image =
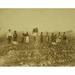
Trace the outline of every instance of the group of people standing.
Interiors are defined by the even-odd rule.
[[[58,43],[63,43],[61,42],[67,43],[68,41],[68,39],[66,34],[67,33],[63,32],[62,36],[60,32],[57,34],[53,33],[52,32],[50,37],[50,35],[47,31],[46,34],[45,39],[44,38],[44,34],[45,33],[41,32],[40,37],[40,42],[43,43],[45,41],[46,41],[45,44],[46,42],[50,44],[51,42],[52,45],[56,45]]]
[[[8,44],[9,43],[13,42],[12,41],[16,42],[17,40],[18,35],[17,34],[16,30],[12,33],[11,29],[9,29],[7,35]]]
[[[40,35],[40,43],[44,43],[42,42],[46,41],[44,42],[49,44],[50,43],[53,45],[57,45],[55,44],[59,43],[63,41],[66,42],[67,41],[67,37],[65,32],[64,31],[62,36],[60,32],[57,34],[53,33],[52,32],[50,37],[50,35],[47,31],[45,36],[43,32],[41,32]],[[11,29],[9,29],[8,32],[7,37],[8,43],[10,43],[17,44],[18,42],[18,35],[16,30],[12,33]],[[24,43],[24,42],[29,43],[30,41],[30,36],[28,32],[24,33],[22,33],[21,42]],[[37,39],[38,35],[37,34],[39,33],[35,32],[33,34],[34,41],[39,40]],[[44,39],[44,37],[45,37],[45,38]]]
[[[21,42],[23,43],[26,42],[24,43],[29,43],[30,40],[28,39],[30,39],[29,34],[27,31],[26,33],[22,33],[22,35]]]
[[[16,30],[12,33],[11,29],[9,29],[7,35],[8,44],[9,43],[18,44],[18,36],[19,38],[17,31]],[[23,43],[25,40],[27,44],[28,42],[29,44],[29,36],[28,31],[27,33],[23,33],[22,35],[21,42]]]

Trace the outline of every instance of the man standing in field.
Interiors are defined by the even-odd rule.
[[[29,41],[30,43],[29,33],[27,32],[25,37],[25,41],[27,49],[29,49]]]
[[[40,42],[43,43],[43,32],[41,32],[40,37]]]
[[[8,44],[9,43],[13,42],[12,41],[12,34],[11,29],[9,29],[7,35]]]
[[[46,43],[49,43],[49,34],[50,33],[46,32]]]
[[[62,38],[62,40],[64,44],[69,42],[68,41],[68,40],[65,32],[64,31]]]
[[[14,31],[13,36],[13,41],[17,41],[17,33],[18,32]]]
[[[24,33],[22,33],[21,42],[24,43],[25,41],[26,34]]]
[[[17,34],[16,29],[13,34],[13,44],[17,44],[17,36],[18,38]]]

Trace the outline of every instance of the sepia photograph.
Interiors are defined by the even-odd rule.
[[[3,66],[10,67],[15,67],[19,66],[28,67],[50,67],[69,66],[75,66],[75,9],[60,9],[42,8],[20,8],[22,9],[17,8],[11,9],[13,8],[6,9],[0,8],[0,66],[5,67]]]

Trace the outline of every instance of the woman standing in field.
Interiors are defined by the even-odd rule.
[[[46,43],[49,43],[49,34],[50,33],[46,32]]]
[[[29,33],[27,31],[26,36],[26,44],[29,44],[29,40],[30,42],[29,37]]]
[[[61,35],[59,31],[56,41],[58,43],[62,42],[61,41],[62,36]]]
[[[46,32],[45,41],[47,49],[49,46],[49,34],[50,33]]]

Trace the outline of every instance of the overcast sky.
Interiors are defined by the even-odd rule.
[[[15,29],[19,31],[33,31],[31,30],[35,27],[38,27],[39,29],[39,31],[51,31],[49,32],[56,31],[61,31],[74,30],[75,32],[75,9],[0,9],[0,26],[2,30],[7,31],[10,27],[12,30],[16,30]]]

